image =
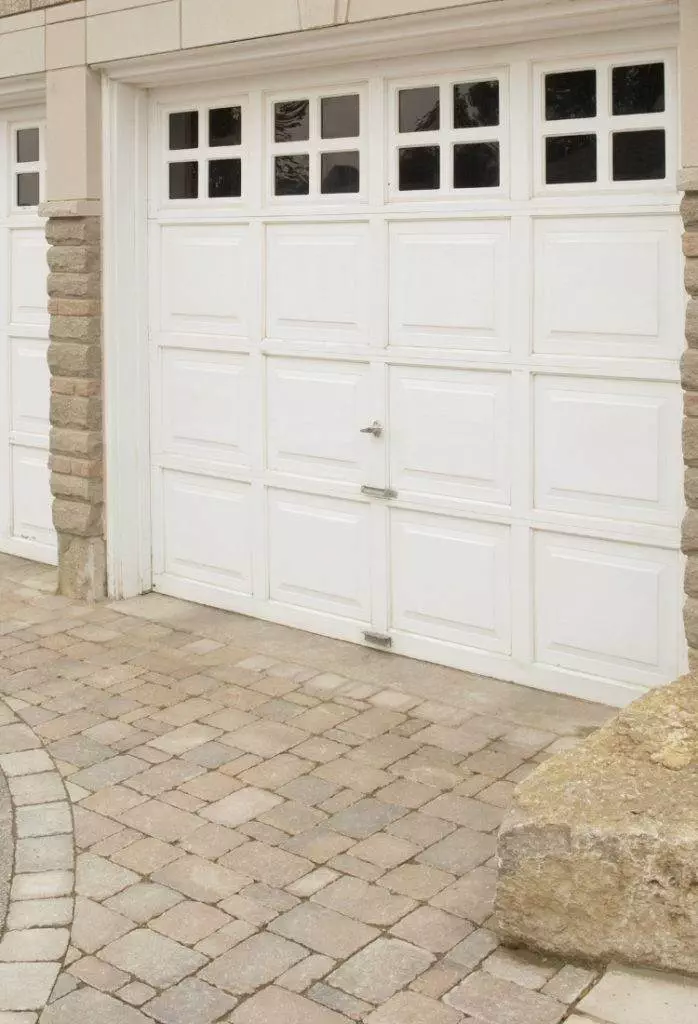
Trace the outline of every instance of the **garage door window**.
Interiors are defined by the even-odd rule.
[[[26,208],[37,207],[40,201],[42,172],[41,157],[41,132],[39,126],[18,127],[15,131],[15,175],[14,202],[17,208]]]
[[[359,196],[363,191],[361,148],[361,115],[362,97],[357,91],[333,95],[323,95],[275,100],[272,105],[272,195],[277,198],[328,197]]]
[[[426,85],[398,86],[395,91],[395,172],[391,191],[404,199],[410,193],[441,193],[460,195],[466,190],[487,192],[499,188],[502,182],[502,118],[501,113],[502,91],[499,76],[475,81],[449,81]]]
[[[547,186],[574,186],[595,184],[603,188],[616,184],[649,182],[667,179],[666,142],[667,121],[664,62],[653,61],[628,65],[599,64],[593,67],[546,71],[542,76],[540,102],[542,125],[542,185]]]
[[[170,112],[168,118],[168,196],[170,200],[229,199],[242,197],[242,111],[240,105],[221,105],[217,106]]]

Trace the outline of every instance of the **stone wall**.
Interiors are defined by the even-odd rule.
[[[75,0],[0,0],[0,17],[22,13],[34,10],[38,10],[71,2]]]
[[[49,274],[48,281],[50,324],[49,366],[51,373],[51,429],[50,448],[51,488],[54,496],[53,517],[59,543],[59,589],[62,594],[84,600],[97,600],[106,594],[103,471],[102,445],[100,217],[75,215],[51,217],[47,224]]]
[[[687,348],[682,359],[682,378],[684,390],[684,427],[685,495],[688,508],[683,525],[682,548],[687,557],[685,581],[686,598],[685,609],[685,623],[692,669],[698,668],[698,175],[695,182],[687,181],[688,187],[682,205],[682,212],[685,230],[683,245],[686,259],[685,282],[689,298],[686,316]]]

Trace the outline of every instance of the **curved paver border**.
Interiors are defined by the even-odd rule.
[[[3,723],[0,728],[0,771],[6,780],[11,842],[5,855],[9,859],[7,911],[0,934],[0,1017],[6,1012],[15,1012],[21,1024],[34,1024],[49,1000],[66,955],[74,913],[75,848],[71,807],[62,777],[32,729],[18,718],[5,702],[1,701]],[[3,861],[0,857],[0,887],[3,877]]]

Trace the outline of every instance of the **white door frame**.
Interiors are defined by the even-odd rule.
[[[677,11],[674,3],[618,0],[563,0],[540,10],[540,4],[508,3],[506,19],[477,7],[335,29],[255,41],[104,66],[104,254],[104,354],[105,448],[107,488],[106,512],[109,594],[116,598],[134,596],[152,588],[151,562],[148,293],[147,282],[148,250],[147,229],[148,87],[278,72],[280,59],[285,70],[327,65],[335,61],[347,63],[453,49],[454,32],[461,32],[469,47],[488,45],[487,64],[497,63],[496,43],[507,43],[508,59],[512,51],[511,38],[531,40],[517,45],[522,54],[545,60],[547,55],[616,53],[619,42],[604,35],[611,29],[626,29],[622,48],[642,50],[677,46]]]

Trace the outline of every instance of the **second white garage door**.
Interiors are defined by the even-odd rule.
[[[402,66],[171,92],[154,99],[151,144],[154,571],[157,590],[482,673],[620,703],[676,675],[683,657],[680,622],[681,398],[676,365],[682,347],[679,227],[676,211],[674,54],[614,51],[619,42],[605,39],[593,61],[565,52],[551,60],[485,64],[486,57],[439,59],[417,80]]]

